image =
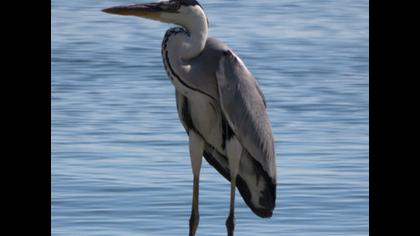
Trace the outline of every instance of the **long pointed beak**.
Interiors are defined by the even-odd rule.
[[[141,4],[128,5],[124,6],[118,6],[102,9],[102,11],[111,14],[130,16],[136,16],[153,19],[157,19],[160,15],[163,10],[160,6],[159,2],[155,3]]]

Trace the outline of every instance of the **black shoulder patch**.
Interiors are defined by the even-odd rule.
[[[225,56],[227,56],[232,55],[231,51],[229,49],[223,52],[224,57]]]
[[[187,98],[184,97],[181,107],[182,111],[182,118],[184,122],[188,129],[187,132],[188,134],[190,129],[194,130],[194,127],[190,111],[189,107],[189,103]]]
[[[234,133],[230,126],[229,125],[226,119],[222,116],[222,148],[225,149],[226,145],[226,141],[227,141],[231,140],[234,135]]]

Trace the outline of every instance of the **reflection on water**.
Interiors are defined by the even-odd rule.
[[[192,177],[186,135],[176,113],[173,87],[167,78],[160,57],[160,43],[168,25],[132,17],[121,17],[104,14],[99,10],[105,7],[136,2],[126,0],[88,1],[84,0],[66,1],[52,0],[52,235],[187,235],[192,187]],[[210,22],[210,35],[224,41],[238,54],[257,78],[266,96],[275,139],[278,172],[277,207],[271,220],[258,218],[246,206],[238,194],[236,235],[307,235],[314,236],[337,235],[368,235],[368,0],[317,1],[299,0],[224,1],[209,0],[200,2],[206,11]],[[200,224],[197,235],[226,235],[224,223],[228,213],[229,197],[229,183],[210,166],[203,161],[200,195]]]

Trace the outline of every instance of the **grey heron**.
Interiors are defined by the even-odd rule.
[[[233,235],[235,223],[234,207],[236,186],[247,205],[257,216],[265,218],[271,217],[275,207],[276,191],[276,166],[274,144],[271,126],[266,108],[266,102],[263,94],[255,78],[236,54],[222,42],[208,36],[208,19],[201,5],[196,0],[167,0],[153,3],[119,6],[103,9],[104,12],[118,15],[135,16],[167,23],[173,23],[179,26],[167,30],[162,43],[162,55],[164,67],[175,89],[177,109],[180,120],[189,137],[189,150],[193,175],[193,185],[192,208],[189,223],[189,235],[195,235],[199,221],[199,178],[203,155],[207,162],[212,166],[231,183],[230,194],[230,208],[226,223],[228,235]]]

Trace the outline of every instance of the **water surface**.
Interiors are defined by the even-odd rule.
[[[191,201],[192,178],[186,133],[178,120],[173,87],[166,76],[160,56],[161,41],[166,30],[173,26],[131,17],[120,17],[102,13],[100,9],[111,6],[142,2],[146,0],[97,1],[89,0],[52,0],[52,66],[52,235],[110,235],[187,235]],[[219,38],[230,46],[242,59],[258,80],[266,97],[275,140],[278,175],[277,206],[271,219],[260,219],[251,212],[238,194],[236,204],[237,218],[236,235],[315,236],[368,236],[368,4],[368,0],[292,0],[228,1],[208,0],[199,2],[206,10],[210,23],[210,36]],[[203,161],[200,190],[200,223],[197,235],[226,235],[224,223],[228,213],[229,199],[229,183],[207,163]]]

